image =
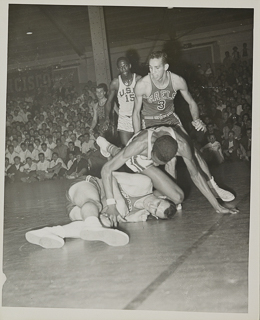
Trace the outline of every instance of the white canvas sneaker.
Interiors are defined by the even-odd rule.
[[[111,155],[107,150],[107,149],[110,144],[106,139],[100,136],[96,139],[96,143],[99,145],[101,154],[105,157],[109,157]]]
[[[56,235],[51,232],[51,228],[47,227],[45,227],[45,228],[37,230],[35,230],[27,232],[25,236],[27,241],[33,244],[35,244],[47,249],[54,248],[60,248],[64,245],[64,241],[60,236]]]
[[[106,243],[111,246],[123,246],[129,243],[129,238],[127,234],[116,229],[100,227],[86,227],[81,230],[81,231],[80,235],[81,239],[91,241],[102,241]]]
[[[218,186],[214,180],[213,176],[212,179],[210,181],[212,186],[216,192],[220,199],[221,199],[225,202],[233,201],[235,198],[235,196],[230,192],[223,189]]]

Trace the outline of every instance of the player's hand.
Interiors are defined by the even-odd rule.
[[[207,128],[206,130],[206,125],[203,123],[201,119],[197,119],[194,121],[192,121],[192,125],[194,126],[197,131],[201,131],[206,132]]]
[[[109,124],[110,123],[109,120],[105,120],[105,122],[104,122],[101,130],[104,131],[108,130]]]
[[[240,211],[236,208],[229,208],[231,209],[227,208],[226,208],[222,206],[220,204],[216,210],[217,213],[221,213],[225,214],[228,213],[232,214],[236,214]]]
[[[118,222],[117,218],[119,214],[118,210],[117,209],[115,204],[111,205],[108,205],[108,210],[107,208],[106,214],[111,222],[111,226],[113,227],[117,227]]]
[[[119,214],[117,217],[117,221],[120,223],[121,222],[126,222],[128,221]]]

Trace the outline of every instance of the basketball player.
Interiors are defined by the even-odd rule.
[[[132,74],[130,70],[131,69],[131,65],[129,61],[126,57],[120,57],[117,61],[117,68],[121,74],[118,77],[113,79],[110,85],[109,95],[105,106],[106,112],[106,123],[110,122],[109,121],[109,116],[111,109],[111,105],[114,97],[117,93],[118,104],[119,102],[118,119],[118,125],[117,130],[118,130],[122,146],[125,146],[128,141],[133,135],[134,129],[133,130],[132,116],[134,105],[135,94],[134,93],[134,89],[136,82],[142,77],[136,74]]]
[[[190,94],[187,87],[185,80],[181,77],[169,71],[168,72],[169,65],[167,62],[167,54],[161,51],[150,53],[149,60],[149,65],[150,73],[139,81],[137,83],[135,89],[135,104],[133,114],[133,124],[135,133],[141,130],[141,127],[146,128],[163,125],[170,126],[178,126],[187,135],[187,139],[189,139],[188,135],[183,126],[178,116],[174,111],[174,99],[179,89],[186,102],[189,104],[190,113],[191,113],[193,119],[192,124],[197,131],[206,131],[206,126],[199,118],[199,110],[197,105]],[[176,158],[171,161],[171,166],[167,165],[165,168],[168,173],[174,177],[176,177]],[[200,161],[205,162],[201,156]],[[206,168],[206,162],[202,165]],[[141,122],[141,111],[142,113],[142,125]]]
[[[93,114],[93,118],[92,122],[90,126],[90,131],[92,131],[97,127],[95,126],[99,125],[99,128],[102,129],[105,119],[105,105],[107,101],[107,85],[103,83],[100,83],[96,88],[96,92],[95,92],[97,99],[97,101],[93,100],[93,106],[92,104]]]
[[[156,166],[166,164],[170,164],[172,159],[176,156],[181,156],[185,163],[192,179],[194,183],[211,204],[217,213],[237,213],[237,209],[229,209],[225,208],[219,204],[216,198],[220,198],[224,201],[230,201],[235,198],[233,194],[218,187],[210,173],[207,167],[201,166],[200,156],[185,135],[181,129],[169,127],[160,127],[144,129],[132,137],[125,148],[121,150],[108,142],[104,138],[100,137],[96,140],[103,152],[111,153],[113,157],[102,167],[101,174],[108,205],[107,213],[113,225],[117,225],[117,218],[118,213],[115,202],[112,186],[112,173],[125,163],[132,171],[144,174],[150,177],[155,188],[164,195],[172,200],[176,205],[181,204],[184,198],[183,192],[172,179]]]
[[[61,226],[47,227],[37,230],[27,232],[25,236],[28,242],[42,246],[44,248],[61,248],[64,244],[64,238],[80,238],[84,240],[97,240],[102,241],[112,246],[122,246],[127,244],[129,240],[128,235],[118,230],[110,228],[111,223],[106,214],[107,207],[109,203],[106,202],[102,180],[92,176],[86,176],[79,179],[69,188],[67,196],[69,200],[68,210],[70,219],[74,222],[67,225]],[[116,207],[120,214],[117,218],[119,222],[131,222],[146,221],[149,214],[157,218],[166,219],[172,217],[176,211],[175,205],[169,201],[157,191],[153,191],[153,186],[150,178],[144,175],[119,172],[113,172],[113,191],[117,202]]]
[[[206,131],[206,126],[199,118],[199,110],[197,105],[190,94],[187,87],[185,80],[181,77],[169,71],[168,72],[169,65],[167,62],[167,54],[161,51],[157,51],[150,54],[149,59],[149,67],[150,73],[137,82],[135,89],[135,101],[133,115],[133,125],[135,134],[143,128],[166,125],[177,125],[183,128],[179,118],[174,111],[174,102],[173,102],[178,90],[179,90],[189,106],[190,112],[193,120],[192,124],[197,131]],[[141,111],[142,113],[142,125],[141,122]]]

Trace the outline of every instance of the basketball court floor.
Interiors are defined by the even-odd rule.
[[[24,235],[27,231],[47,226],[62,225],[70,222],[65,210],[66,202],[65,192],[71,181],[63,180],[47,181],[40,183],[6,185],[5,191],[3,270],[7,278],[2,291],[2,306],[7,307],[99,309],[177,311],[227,313],[248,313],[248,272],[250,201],[250,167],[244,162],[224,164],[211,170],[220,186],[236,193],[236,199],[230,204],[238,207],[240,211],[237,215],[228,215],[217,214],[205,198],[191,182],[186,170],[182,167],[179,174],[179,184],[183,187],[186,197],[182,212],[178,212],[171,220],[157,220],[152,218],[145,222],[122,224],[118,227],[130,236],[130,243],[123,247],[111,247],[101,242],[90,242],[79,239],[66,239],[65,245],[60,249],[45,249],[27,242]]]

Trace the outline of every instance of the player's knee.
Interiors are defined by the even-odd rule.
[[[75,205],[69,213],[69,217],[71,221],[81,221],[82,219],[81,213],[81,209],[78,207],[76,206]]]
[[[89,200],[82,206],[81,211],[81,215],[84,220],[88,217],[91,216],[96,216],[98,217],[99,212],[99,208],[96,202],[92,200]]]
[[[184,198],[184,194],[182,190],[181,189],[177,191],[176,196],[175,204],[179,204],[183,202]]]

